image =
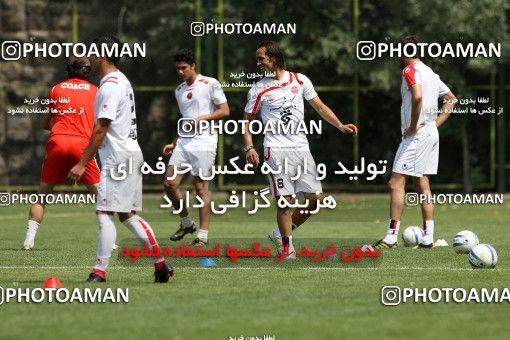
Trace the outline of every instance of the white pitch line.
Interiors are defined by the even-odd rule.
[[[416,267],[399,267],[365,268],[356,268],[348,267],[350,268],[332,267],[334,268],[326,267],[218,267],[212,268],[196,267],[182,267],[175,270],[276,270],[287,269],[310,270],[355,271],[359,270],[376,271],[381,270],[385,271],[389,270],[404,271],[415,270],[420,271],[469,271],[471,272],[475,269],[467,268],[456,268],[438,267],[434,268]],[[33,269],[51,270],[86,269],[92,268],[88,266],[0,266],[0,270]],[[115,266],[108,269],[113,270],[117,269],[121,270],[138,269],[144,269],[147,267],[131,267]],[[500,269],[496,268],[497,269],[491,269],[490,272],[496,271],[503,272],[510,271],[510,268],[504,268]]]

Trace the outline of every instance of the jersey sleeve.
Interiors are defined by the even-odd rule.
[[[443,96],[450,92],[450,90],[446,84],[439,78],[439,96]]]
[[[120,102],[119,85],[112,83],[104,83],[100,88],[97,95],[98,105],[97,104],[98,111],[96,114],[96,119],[105,118],[111,120],[115,119],[117,115],[117,110]]]
[[[260,109],[260,106],[258,102],[258,97],[257,84],[254,84],[248,93],[247,98],[247,103],[245,107],[245,112],[251,114],[252,116],[256,114]]]
[[[422,85],[422,81],[420,73],[414,67],[410,66],[407,67],[403,69],[403,76],[409,89],[411,87],[416,84]]]
[[[306,76],[302,74],[299,74],[300,78],[303,83],[302,85],[303,87],[303,95],[306,100],[310,100],[318,96],[317,92],[316,92],[312,83],[310,79]]]
[[[214,79],[211,84],[210,88],[211,88],[210,92],[211,98],[213,102],[215,105],[219,105],[227,102],[227,100],[224,92],[222,88],[220,83],[215,79]]]

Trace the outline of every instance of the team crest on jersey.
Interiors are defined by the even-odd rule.
[[[187,97],[187,99],[191,100],[189,99],[191,99],[193,95],[192,92],[188,92]]]
[[[292,86],[291,91],[293,94],[297,94],[298,92],[298,87],[296,86]]]
[[[274,100],[273,95],[274,94],[268,93],[264,95],[264,99],[268,102],[272,102]]]
[[[108,105],[107,104],[103,104],[102,109],[104,111],[106,111],[108,109]]]
[[[411,68],[410,67],[406,67],[404,70],[405,74],[406,73],[410,72]]]

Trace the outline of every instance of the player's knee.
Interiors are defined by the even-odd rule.
[[[204,197],[208,195],[208,187],[207,183],[198,182],[196,183],[195,184],[195,190],[197,195],[201,197]]]
[[[428,180],[420,178],[420,179],[415,182],[420,191],[420,193],[426,194],[430,193],[430,186]]]
[[[204,187],[200,187],[202,188],[196,188],[196,193],[199,197],[203,198],[208,196],[209,192],[208,194],[208,189]]]
[[[388,182],[388,188],[391,192],[392,191],[399,189],[399,183],[396,179],[392,177]]]
[[[163,183],[165,190],[167,190],[174,191],[178,189],[178,186],[175,181],[171,180],[166,180],[166,178],[163,182]]]
[[[317,206],[319,202],[322,202],[323,196],[321,195],[315,195],[309,198],[308,197],[309,202],[308,205],[309,209],[313,210],[316,209]]]

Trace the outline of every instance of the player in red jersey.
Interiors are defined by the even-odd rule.
[[[49,96],[48,112],[43,118],[41,124],[42,128],[51,131],[49,139],[46,145],[46,155],[43,165],[38,194],[51,194],[56,184],[64,184],[67,179],[67,175],[72,166],[77,163],[87,145],[94,126],[94,103],[97,90],[96,86],[87,81],[90,70],[90,61],[86,58],[71,57],[66,68],[69,79],[54,86],[51,90]],[[22,249],[29,250],[33,248],[36,234],[44,215],[45,204],[43,200],[31,206],[29,214],[27,231],[25,240]],[[90,193],[97,195],[97,186],[99,182],[99,169],[94,158],[88,165],[85,173],[80,182],[86,186]]]

